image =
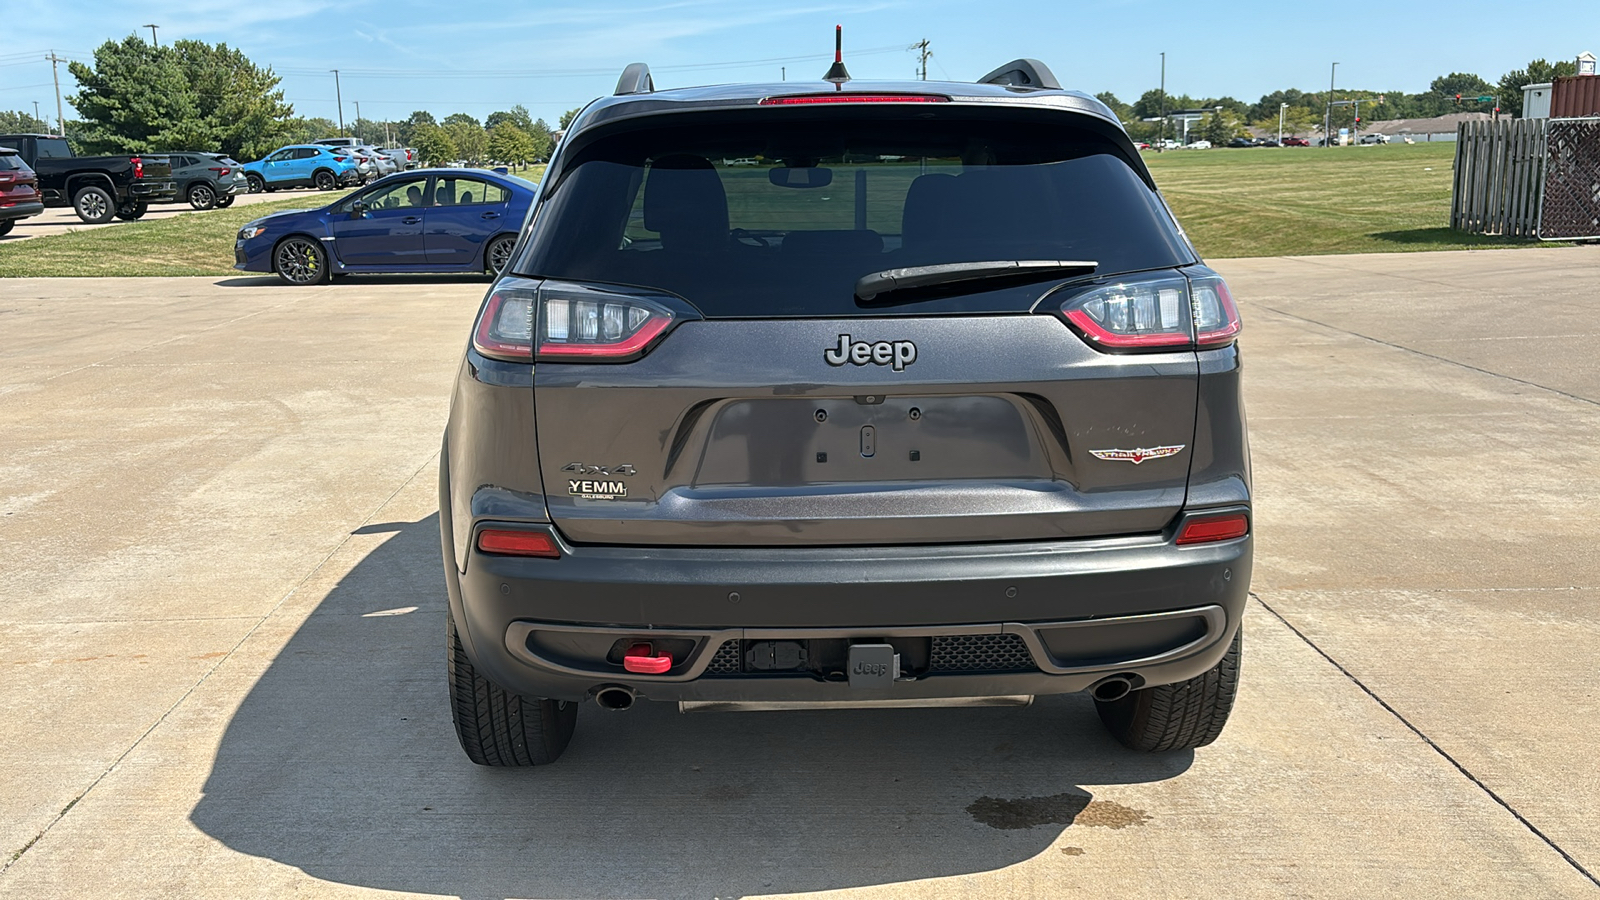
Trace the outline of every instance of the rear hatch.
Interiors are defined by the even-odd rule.
[[[1151,533],[1163,528],[1183,505],[1195,425],[1197,372],[1189,313],[1191,252],[1125,143],[1077,114],[949,106],[933,108],[750,109],[660,118],[575,144],[547,193],[519,279],[501,283],[505,302],[522,297],[534,316],[537,449],[552,521],[573,542],[661,545],[853,545],[1025,540]],[[992,261],[1029,261],[1043,272],[916,284],[903,273],[858,283],[875,272]]]

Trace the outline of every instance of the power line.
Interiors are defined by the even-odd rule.
[[[609,75],[621,70],[621,65],[601,68],[569,69],[462,69],[431,73],[426,76],[430,80],[442,78],[543,78]],[[809,55],[747,60],[652,66],[652,71],[685,71],[763,66],[782,63],[813,61],[824,57],[822,53]],[[339,71],[345,77],[418,77],[415,69],[343,68]],[[905,45],[891,46],[852,51],[851,56],[861,56],[905,52]],[[274,68],[275,73],[281,75],[322,75],[323,70],[296,67]]]

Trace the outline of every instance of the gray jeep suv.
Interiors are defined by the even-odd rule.
[[[581,701],[621,710],[644,698],[692,709],[1027,702],[1037,695],[1089,691],[1107,728],[1128,747],[1158,751],[1203,746],[1218,737],[1233,703],[1252,556],[1250,474],[1240,387],[1239,316],[1224,281],[1199,261],[1115,116],[1091,96],[1062,89],[1042,63],[1019,59],[976,83],[766,84],[655,91],[645,66],[629,66],[615,94],[586,106],[559,145],[513,259],[481,305],[456,381],[440,464],[442,545],[448,591],[448,680],[458,738],[474,763],[502,766],[548,764],[568,746]]]

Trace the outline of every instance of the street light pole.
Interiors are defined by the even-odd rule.
[[[1166,116],[1165,109],[1165,52],[1161,52],[1160,101],[1160,113],[1159,134],[1157,150],[1159,152],[1164,149]]]
[[[1283,138],[1284,124],[1284,115],[1288,105],[1289,104],[1281,102],[1280,105],[1280,119],[1278,133],[1278,143],[1281,147]]]
[[[155,24],[147,24],[141,27],[150,28],[152,33],[152,44],[156,47],[160,47],[157,38],[157,30],[158,26]]]
[[[359,106],[359,101],[354,101],[357,117],[354,125],[357,132],[356,137],[364,140],[364,137],[362,133],[362,121]]]
[[[335,75],[336,85],[336,99],[338,106],[339,129],[342,137],[345,130],[342,114],[342,95],[339,82],[339,70],[333,69],[330,71]]]
[[[1324,138],[1325,146],[1330,148],[1334,146],[1331,134],[1331,115],[1336,69],[1338,62],[1333,62],[1330,74],[1330,87],[1325,115]]]

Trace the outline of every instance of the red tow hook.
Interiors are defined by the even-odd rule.
[[[642,674],[665,674],[674,664],[670,653],[655,655],[651,643],[638,643],[629,648],[625,653],[623,659],[623,667],[627,672]]]

